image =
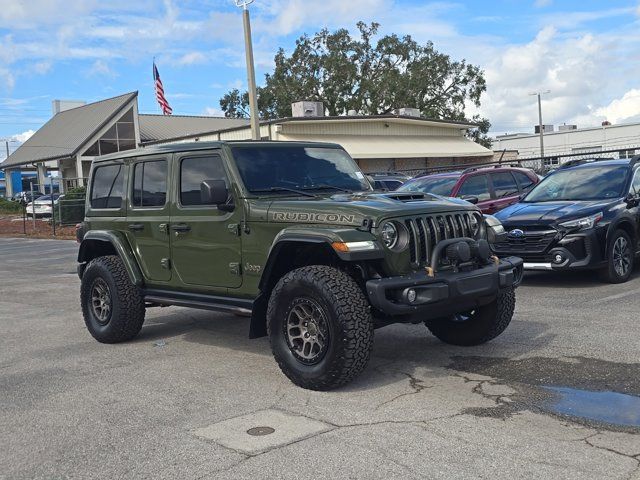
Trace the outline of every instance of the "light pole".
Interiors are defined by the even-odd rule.
[[[544,148],[543,125],[542,115],[541,98],[542,95],[550,93],[550,90],[547,90],[543,92],[536,92],[529,94],[533,96],[537,96],[538,105],[539,123],[539,127],[540,149],[540,155],[542,159],[542,162],[544,162]]]
[[[258,109],[257,94],[253,53],[251,33],[250,18],[248,7],[255,0],[235,0],[236,6],[243,8],[243,18],[245,42],[246,58],[248,81],[248,88],[251,128],[253,140],[260,140],[259,115]]]

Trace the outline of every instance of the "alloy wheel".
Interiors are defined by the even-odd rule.
[[[613,259],[615,272],[619,277],[623,277],[627,275],[631,266],[631,253],[627,239],[621,235],[615,241],[613,249]]]
[[[94,282],[91,289],[91,294],[92,310],[97,321],[102,325],[106,325],[109,321],[111,317],[111,292],[106,282],[101,278],[97,278]]]
[[[315,300],[300,296],[293,301],[284,325],[287,345],[295,357],[304,364],[313,365],[321,361],[327,350],[329,342],[329,331],[327,317],[323,309]]]

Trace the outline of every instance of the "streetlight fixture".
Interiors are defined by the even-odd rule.
[[[543,127],[542,113],[541,102],[541,96],[550,93],[550,90],[547,90],[543,92],[536,92],[528,94],[531,96],[537,96],[538,105],[539,121],[539,126],[540,148],[540,155],[542,159],[542,162],[544,162],[544,150]]]
[[[237,7],[243,8],[243,19],[245,42],[246,58],[248,82],[249,105],[250,111],[250,117],[252,136],[253,140],[261,140],[259,124],[259,117],[257,97],[253,51],[251,33],[250,19],[248,7],[255,0],[234,0]]]

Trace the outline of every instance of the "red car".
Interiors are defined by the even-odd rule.
[[[492,214],[510,205],[518,202],[520,196],[528,191],[539,182],[539,178],[533,171],[528,169],[504,166],[494,167],[476,167],[467,169],[461,172],[450,172],[417,177],[403,184],[397,191],[416,191],[444,196],[461,198],[479,206],[483,213]]]

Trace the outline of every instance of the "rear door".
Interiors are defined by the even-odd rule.
[[[171,278],[170,251],[170,238],[168,233],[169,213],[169,205],[167,201],[168,185],[168,159],[164,156],[154,156],[136,160],[130,165],[131,177],[129,191],[129,203],[127,211],[127,237],[146,279],[151,282],[168,282]]]
[[[177,175],[173,175],[176,185],[176,193],[171,210],[171,242],[172,260],[178,284],[203,287],[216,291],[240,287],[242,283],[241,268],[241,242],[239,229],[242,218],[242,206],[237,202],[234,210],[230,212],[220,210],[216,205],[202,205],[200,189],[203,180],[223,180],[231,192],[231,184],[220,150],[210,152],[184,153],[176,156],[174,167],[178,169]]]
[[[487,212],[490,213],[496,212],[514,203],[518,202],[520,193],[518,185],[512,173],[508,171],[490,173],[490,176],[493,188],[494,199],[492,208],[493,212]]]

